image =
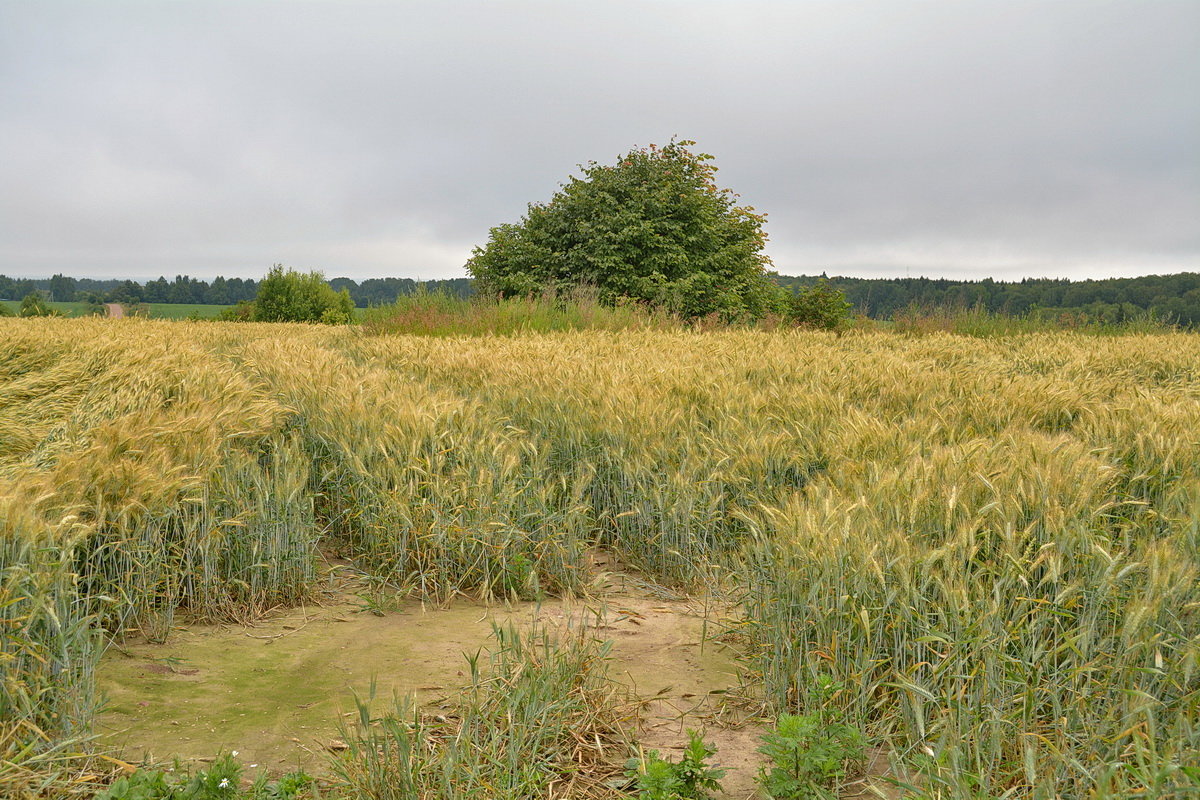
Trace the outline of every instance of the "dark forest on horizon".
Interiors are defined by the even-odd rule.
[[[1004,281],[989,279],[970,281],[935,278],[876,278],[828,277],[829,285],[843,292],[856,313],[876,319],[892,319],[901,314],[942,309],[984,309],[988,312],[1018,316],[1033,313],[1068,313],[1115,322],[1144,313],[1188,327],[1200,326],[1200,273],[1182,273],[1124,278],[1078,280],[1045,278]],[[177,303],[227,305],[254,299],[259,284],[251,279],[217,277],[210,282],[180,274],[170,281],[163,277],[142,283],[130,280],[74,278],[62,275],[45,278],[12,278],[0,274],[0,299],[17,300],[32,292],[41,292],[50,300],[63,302],[78,300],[132,303]],[[376,278],[359,281],[339,276],[328,281],[335,290],[346,288],[358,308],[392,303],[399,297],[421,291],[444,292],[461,297],[472,295],[471,278],[419,281],[406,278]],[[815,283],[821,276],[774,276],[777,283],[792,290]]]

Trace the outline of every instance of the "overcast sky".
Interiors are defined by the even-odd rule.
[[[0,0],[0,272],[11,276],[168,277],[175,275],[260,277],[274,262],[345,277],[455,277],[494,224],[519,221],[530,201],[545,201],[586,160],[608,163],[635,146],[687,137],[716,158],[719,182],[768,215],[769,253],[780,273],[1012,279],[1035,276],[1098,277],[1200,270],[1200,1],[780,2],[682,0],[505,2],[66,2]]]

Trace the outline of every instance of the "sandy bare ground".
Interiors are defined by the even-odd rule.
[[[106,305],[108,317],[113,318],[121,318],[125,317],[125,312],[122,304],[118,303],[108,303]]]
[[[373,681],[377,689],[373,713],[384,710],[392,695],[410,695],[425,708],[448,708],[454,694],[466,681],[466,655],[488,647],[493,623],[525,625],[537,621],[549,627],[588,624],[612,644],[610,675],[637,695],[641,746],[677,760],[691,728],[701,730],[718,751],[713,760],[730,771],[724,779],[725,799],[760,798],[754,780],[762,759],[756,751],[763,728],[753,722],[729,726],[736,715],[720,705],[726,693],[739,685],[738,652],[715,638],[723,609],[644,582],[602,554],[596,554],[592,597],[486,606],[461,600],[443,609],[408,600],[377,614],[345,565],[337,568],[332,591],[320,603],[279,612],[250,626],[192,626],[176,631],[165,645],[133,640],[109,651],[101,662],[98,685],[109,701],[97,727],[102,742],[130,762],[208,760],[221,751],[237,751],[243,765],[278,772],[301,767],[313,774],[327,774],[326,747],[339,736],[338,719],[354,713],[354,693],[365,698]]]

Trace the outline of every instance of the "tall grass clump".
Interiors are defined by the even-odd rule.
[[[438,390],[376,365],[357,366],[339,350],[266,343],[246,350],[243,363],[302,414],[306,453],[313,466],[312,492],[319,522],[345,555],[359,561],[369,571],[441,601],[460,593],[484,597],[532,597],[577,589],[581,585],[583,557],[587,539],[579,503],[570,486],[549,473],[544,462],[548,447],[527,432],[492,414],[476,400]]]
[[[316,534],[307,490],[308,470],[288,429],[290,412],[198,347],[155,345],[118,351],[102,338],[75,345],[74,362],[89,364],[90,378],[81,389],[71,385],[79,370],[29,370],[18,383],[41,387],[13,407],[35,409],[48,395],[60,403],[58,425],[9,469],[26,491],[39,493],[38,510],[49,520],[71,517],[80,531],[69,546],[84,595],[107,598],[95,611],[112,631],[136,628],[155,637],[164,636],[178,607],[197,618],[229,618],[303,597],[314,572]]]
[[[510,335],[577,330],[671,329],[681,327],[683,323],[666,312],[649,306],[632,302],[615,305],[602,304],[595,293],[581,290],[565,295],[547,294],[516,298],[461,297],[444,292],[419,292],[401,296],[392,304],[367,309],[363,323],[369,332],[380,334],[409,334],[431,336],[451,336]]]
[[[358,701],[358,717],[342,731],[350,749],[335,762],[339,775],[356,796],[376,800],[466,800],[485,796],[506,800],[536,800],[547,797],[623,797],[610,783],[619,775],[630,752],[625,704],[607,677],[608,645],[593,640],[584,625],[557,638],[537,626],[524,633],[509,627],[494,627],[494,643],[483,663],[480,652],[468,657],[469,683],[452,712],[434,717],[417,711],[407,699],[398,700],[393,709],[378,718],[371,715],[368,700]]]
[[[87,740],[96,703],[93,678],[102,627],[114,636],[137,630],[153,638],[167,637],[179,608],[192,618],[240,618],[305,595],[313,576],[316,534],[307,489],[307,465],[287,442],[287,411],[222,369],[190,340],[138,341],[136,322],[118,338],[105,321],[78,321],[63,327],[28,324],[7,332],[0,359],[7,380],[0,389],[0,429],[29,419],[32,434],[0,443],[0,621],[5,633],[0,650],[0,707],[5,749],[4,780],[21,782],[30,770],[49,781],[68,760],[66,753]]]
[[[474,399],[538,445],[545,461],[537,481],[563,486],[562,497],[579,506],[592,542],[617,549],[629,561],[663,581],[699,585],[715,559],[733,549],[746,529],[741,517],[747,509],[800,489],[825,467],[819,431],[834,410],[834,398],[791,392],[771,380],[771,368],[730,369],[740,358],[757,359],[772,338],[753,332],[709,334],[627,331],[614,333],[586,332],[470,342],[371,337],[356,345],[357,357],[371,363],[391,365],[436,388]],[[834,335],[818,334],[814,341],[835,341]]]
[[[1034,310],[1021,314],[994,312],[982,307],[934,307],[924,308],[913,306],[893,316],[891,328],[897,332],[913,334],[926,334],[940,332],[977,337],[1001,337],[1019,334],[1064,331],[1109,336],[1168,333],[1176,328],[1171,322],[1144,311],[1117,321],[1098,319],[1079,313],[1049,309]]]
[[[63,544],[76,534],[70,519],[51,527],[27,509],[31,498],[0,497],[0,730],[0,794],[6,797],[35,797],[49,786],[77,785],[82,752],[87,751],[92,717],[98,703],[93,670],[101,648],[87,600],[79,595],[69,546]]]
[[[1145,500],[1127,494],[1128,475],[1101,452],[1065,436],[1013,432],[1002,437],[914,453],[901,464],[869,466],[863,478],[841,488],[831,482],[803,501],[764,511],[746,555],[747,617],[768,702],[782,711],[814,712],[805,707],[806,687],[826,674],[846,688],[834,701],[894,749],[910,769],[921,772],[920,791],[931,797],[1165,796],[1200,781],[1200,573],[1192,553],[1194,521],[1145,513]]]

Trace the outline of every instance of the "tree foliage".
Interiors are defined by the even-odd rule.
[[[267,322],[320,322],[334,324],[344,324],[351,321],[354,308],[353,302],[347,291],[336,292],[327,283],[322,273],[315,271],[301,273],[276,264],[258,285],[258,292],[254,303],[253,320]]]
[[[530,204],[522,222],[494,227],[486,246],[476,248],[467,265],[481,293],[506,296],[569,291],[581,286],[595,286],[603,302],[612,303],[627,297],[666,308],[687,318],[717,313],[727,318],[759,317],[776,308],[779,296],[766,274],[770,261],[762,251],[765,242],[764,217],[749,206],[737,206],[734,192],[717,187],[712,156],[688,150],[695,142],[684,140],[630,151],[614,165],[587,164],[581,177],[572,177],[549,202]]]
[[[118,303],[125,305],[135,305],[145,302],[145,298],[143,288],[137,283],[131,280],[125,280],[108,292],[106,296],[107,302]]]
[[[50,299],[59,302],[66,302],[71,301],[76,290],[76,283],[74,279],[60,273],[52,276],[49,283]]]

